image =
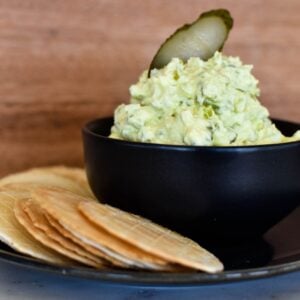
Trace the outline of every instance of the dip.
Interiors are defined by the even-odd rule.
[[[147,70],[143,72],[137,84],[130,86],[130,104],[122,104],[115,110],[114,119],[114,125],[111,130],[110,138],[139,142],[182,145],[215,146],[237,146],[280,143],[300,140],[300,131],[296,132],[293,137],[285,137],[275,126],[269,118],[269,112],[258,100],[260,92],[257,79],[251,74],[252,66],[243,64],[238,57],[229,57],[217,52],[207,62],[193,56],[185,63],[177,58],[173,58],[168,65],[161,69],[153,69],[149,78]]]

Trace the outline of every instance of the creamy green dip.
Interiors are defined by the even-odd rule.
[[[143,72],[137,84],[130,86],[130,104],[122,104],[115,110],[114,121],[110,137],[124,140],[153,143],[184,145],[197,145],[220,146],[270,144],[300,140],[300,131],[296,132],[293,137],[285,137],[281,133],[269,119],[269,112],[258,100],[260,92],[257,79],[251,74],[252,66],[243,64],[238,57],[227,57],[217,51],[211,59],[204,61],[199,58],[191,58],[185,63],[175,57],[167,66],[159,70],[155,69],[151,71],[151,75],[148,79],[147,70]]]

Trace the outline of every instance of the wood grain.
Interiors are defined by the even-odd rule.
[[[300,7],[300,0],[238,0],[187,0],[183,1],[161,0],[144,1],[138,0],[0,0],[0,155],[2,159],[0,175],[33,166],[62,163],[70,165],[82,165],[82,154],[80,129],[85,122],[90,119],[111,114],[119,103],[128,101],[128,86],[136,81],[141,71],[146,68],[160,43],[180,25],[196,18],[201,11],[219,7],[227,7],[235,18],[235,26],[225,49],[226,54],[239,55],[244,62],[255,65],[254,72],[261,82],[262,100],[269,108],[273,116],[300,121],[300,59],[300,19],[298,14]]]

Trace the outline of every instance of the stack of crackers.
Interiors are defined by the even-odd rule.
[[[47,263],[68,267],[83,265],[99,269],[110,269],[114,268],[172,272],[180,272],[191,269],[214,273],[223,271],[223,264],[212,254],[193,241],[158,225],[146,219],[120,210],[105,204],[100,203],[94,196],[88,184],[84,169],[57,166],[44,168],[33,169],[5,177],[0,180],[0,240],[18,252],[41,260]]]

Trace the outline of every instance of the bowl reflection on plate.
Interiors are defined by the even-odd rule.
[[[86,168],[89,182],[93,191],[98,198],[109,204],[146,217],[156,222],[193,238],[212,239],[242,239],[260,236],[296,208],[300,201],[300,142],[271,145],[223,147],[199,146],[182,146],[151,144],[131,142],[108,138],[113,121],[112,117],[90,121],[83,129],[83,137]],[[284,121],[274,120],[279,129],[286,135],[290,135],[300,128],[299,124]]]

